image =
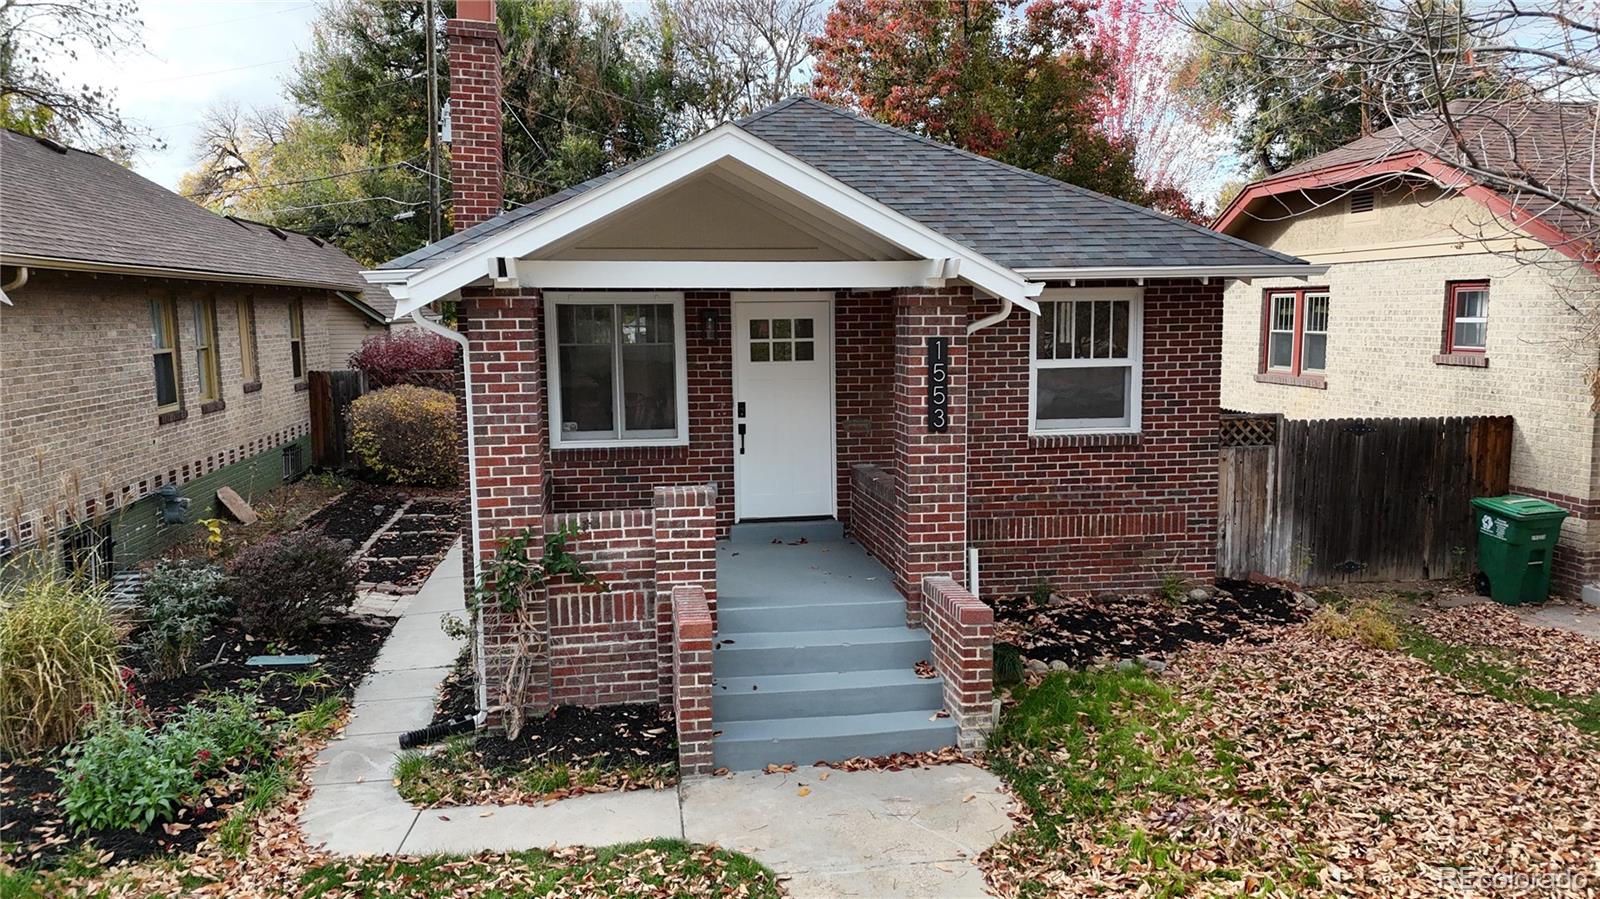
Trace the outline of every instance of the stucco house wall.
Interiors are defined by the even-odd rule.
[[[1556,569],[1566,590],[1600,572],[1600,491],[1597,487],[1596,418],[1589,380],[1598,356],[1591,329],[1597,280],[1592,275],[1527,238],[1505,230],[1482,206],[1461,196],[1441,196],[1437,189],[1379,191],[1373,213],[1350,214],[1345,192],[1316,192],[1295,198],[1283,214],[1241,224],[1236,236],[1331,266],[1326,275],[1307,281],[1258,279],[1249,284],[1235,282],[1226,290],[1223,340],[1222,406],[1239,411],[1280,413],[1291,419],[1512,415],[1515,421],[1511,482],[1514,490],[1547,498],[1570,510]],[[1327,287],[1331,296],[1325,382],[1319,387],[1272,383],[1260,377],[1265,294],[1273,288]],[[1435,358],[1441,355],[1449,281],[1480,280],[1490,283],[1486,367],[1445,364]]]

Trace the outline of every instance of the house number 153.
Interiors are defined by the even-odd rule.
[[[928,399],[927,426],[930,433],[942,433],[948,430],[949,373],[948,338],[942,337],[927,337],[929,395]]]

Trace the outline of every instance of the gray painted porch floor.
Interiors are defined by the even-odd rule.
[[[829,520],[749,523],[733,526],[730,538],[717,541],[718,605],[723,608],[739,608],[760,605],[903,601],[887,568],[869,556],[859,543],[844,536],[841,523]]]

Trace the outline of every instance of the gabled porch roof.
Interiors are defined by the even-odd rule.
[[[1307,274],[1307,263],[1164,215],[906,133],[811,100],[796,97],[665,152],[521,207],[364,273],[371,283],[389,286],[403,314],[463,287],[499,275],[504,286],[519,280],[532,286],[558,286],[540,278],[560,274],[562,286],[625,286],[593,283],[581,266],[556,269],[546,264],[554,247],[571,244],[573,236],[697,178],[737,184],[781,209],[807,205],[837,226],[842,240],[859,248],[850,275],[867,280],[845,281],[846,270],[813,261],[732,259],[694,270],[715,281],[680,282],[688,266],[610,268],[631,283],[650,275],[656,288],[872,287],[936,285],[955,278],[1033,311],[1041,280],[1106,277],[1227,277]],[[538,258],[541,264],[527,269],[513,261]],[[885,265],[920,261],[919,267]]]

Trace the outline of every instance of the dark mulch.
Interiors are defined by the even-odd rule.
[[[996,601],[997,640],[1016,644],[1028,658],[1047,662],[1059,660],[1080,668],[1103,658],[1162,657],[1191,643],[1219,643],[1234,640],[1258,641],[1261,628],[1301,621],[1305,614],[1296,608],[1292,593],[1280,587],[1227,580],[1217,582],[1218,592],[1206,600],[1183,600],[1174,604],[1148,595],[1127,596],[1108,594],[1092,597],[1068,597],[1041,605],[1027,595]]]
[[[373,485],[361,485],[352,489],[335,502],[316,513],[303,524],[304,528],[317,530],[332,539],[350,541],[353,548],[359,548],[389,521],[410,496],[408,492],[399,488]]]
[[[459,501],[449,497],[427,497],[415,499],[387,531],[375,541],[359,563],[362,582],[370,584],[386,584],[398,587],[414,587],[424,582],[458,536]]]
[[[157,724],[202,693],[255,688],[263,705],[290,714],[308,709],[330,694],[349,696],[370,668],[393,623],[388,620],[345,618],[323,624],[303,640],[270,646],[267,640],[250,637],[235,622],[221,626],[198,654],[210,667],[180,678],[153,683],[143,677],[141,660],[131,650],[123,662],[135,671],[132,688]],[[76,831],[66,820],[58,798],[57,757],[0,760],[0,842],[5,844],[4,858],[11,863],[48,865],[87,845],[108,860],[136,860],[153,855],[191,850],[226,816],[238,786],[237,778],[222,777],[208,790],[199,808],[180,810],[174,823],[154,826],[146,831]],[[322,657],[314,668],[324,676],[315,684],[299,688],[287,677],[244,665],[249,656],[269,653],[313,653]]]
[[[502,731],[486,731],[477,735],[473,747],[485,768],[519,772],[537,764],[566,763],[580,766],[595,762],[604,767],[663,764],[677,761],[674,727],[657,704],[644,703],[598,707],[559,706],[543,718],[529,718],[516,741],[508,741]],[[433,723],[470,716],[475,712],[474,687],[468,654],[463,653],[442,685]]]

